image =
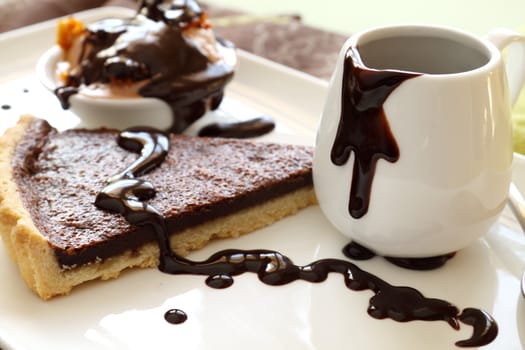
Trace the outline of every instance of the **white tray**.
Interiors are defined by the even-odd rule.
[[[454,331],[444,322],[420,322],[398,323],[391,320],[377,320],[368,316],[366,310],[371,291],[355,292],[345,287],[341,276],[333,275],[324,283],[312,284],[301,281],[278,287],[265,286],[252,274],[239,275],[231,288],[217,290],[206,287],[203,276],[167,276],[154,269],[129,271],[116,280],[89,283],[74,290],[71,295],[44,302],[30,292],[23,282],[15,265],[0,247],[0,349],[17,349],[209,349],[455,349],[454,341],[469,338],[472,328],[463,324],[461,331]],[[356,264],[393,284],[415,287],[428,296],[450,301],[460,308],[471,307],[485,309],[496,318],[500,331],[495,341],[482,349],[521,349],[525,343],[525,305],[519,293],[519,278],[525,265],[525,238],[507,208],[498,225],[487,235],[449,261],[443,268],[428,272],[409,271],[393,266],[379,257]],[[325,82],[240,51],[240,66],[233,83],[229,86],[223,110],[243,116],[260,113],[272,115],[278,120],[278,129],[264,139],[313,144],[317,122],[326,91]],[[77,126],[79,120],[71,113],[62,111],[55,97],[39,85],[34,73],[34,66],[40,54],[53,44],[56,20],[0,35],[0,106],[9,105],[10,109],[0,109],[0,132],[15,123],[19,114],[28,112],[47,119],[60,129]],[[238,239],[217,241],[191,255],[192,259],[202,259],[219,250],[227,248],[255,249],[262,248],[278,250],[302,265],[326,257],[343,258],[341,250],[348,240],[331,228],[316,206],[269,227]],[[129,9],[104,8],[81,13],[76,16],[86,21],[108,16],[130,15]],[[190,317],[182,325],[169,325],[162,316],[169,308],[182,308]],[[520,188],[525,189],[525,162],[522,157],[515,157],[515,180]]]

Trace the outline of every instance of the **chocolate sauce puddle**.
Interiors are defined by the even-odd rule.
[[[272,117],[266,116],[261,116],[237,122],[217,122],[205,126],[198,132],[198,136],[233,138],[247,138],[261,136],[271,132],[275,127],[275,123]]]
[[[166,223],[161,213],[145,202],[156,194],[153,185],[136,177],[162,162],[168,152],[169,140],[165,134],[158,132],[133,130],[123,132],[119,138],[119,144],[130,151],[142,153],[137,161],[121,173],[111,178],[107,185],[97,196],[95,204],[100,208],[121,213],[131,225],[148,225],[152,227],[157,236],[160,251],[159,268],[163,272],[176,275],[181,274],[201,275],[208,276],[206,283],[213,288],[226,288],[233,284],[233,277],[248,272],[256,273],[261,282],[274,286],[287,284],[297,280],[312,282],[323,282],[331,272],[342,274],[346,287],[353,291],[370,290],[375,294],[369,299],[368,314],[377,319],[389,318],[399,322],[406,322],[415,320],[432,321],[445,321],[454,329],[459,329],[461,321],[473,327],[472,337],[455,343],[459,347],[487,345],[497,336],[498,330],[495,320],[488,314],[481,310],[469,308],[460,312],[458,308],[446,301],[426,297],[413,288],[394,286],[376,276],[361,269],[349,261],[337,259],[322,259],[303,266],[295,265],[290,258],[276,251],[259,249],[255,250],[241,250],[235,249],[220,251],[203,261],[192,261],[178,256],[170,249]]]
[[[167,322],[173,324],[179,324],[184,323],[187,319],[187,315],[183,310],[177,309],[170,309],[165,313],[164,317]]]
[[[393,264],[407,269],[416,270],[431,270],[436,269],[442,266],[450,259],[455,256],[455,253],[450,253],[448,254],[423,258],[408,258],[392,257],[384,256],[385,259]],[[367,260],[372,258],[377,255],[371,250],[355,242],[351,242],[343,248],[344,255],[355,260]]]
[[[366,214],[369,206],[371,189],[377,162],[381,158],[391,162],[396,162],[399,157],[399,151],[397,143],[392,133],[387,119],[383,109],[383,104],[390,94],[405,80],[419,76],[419,74],[396,71],[382,71],[366,68],[361,59],[356,48],[352,47],[348,50],[344,64],[341,103],[341,113],[337,131],[331,152],[331,161],[336,165],[340,166],[346,164],[352,151],[355,157],[348,208],[350,215],[355,218],[360,218]]]

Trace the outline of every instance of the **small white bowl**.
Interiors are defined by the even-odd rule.
[[[172,124],[172,112],[168,104],[161,100],[156,98],[137,97],[123,98],[111,98],[91,97],[78,93],[73,95],[69,98],[70,106],[70,110],[80,118],[84,127],[89,128],[107,127],[121,130],[129,127],[145,125],[163,130],[168,129]],[[60,47],[54,46],[45,52],[39,59],[37,63],[36,70],[37,75],[42,84],[53,93],[59,85],[56,79],[56,68],[62,53]]]

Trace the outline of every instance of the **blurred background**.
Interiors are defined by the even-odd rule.
[[[205,0],[200,2],[209,12],[216,34],[233,42],[238,48],[325,80],[330,78],[339,49],[350,34],[368,27],[403,22],[448,25],[482,35],[497,27],[505,27],[525,33],[525,0],[368,0],[364,1],[350,0],[324,0],[320,1],[302,0]],[[136,9],[138,0],[0,0],[0,33],[34,23],[101,6],[120,6]],[[525,88],[513,112],[515,150],[525,154]]]
[[[525,0],[441,0],[437,1],[399,0],[392,1],[386,0],[349,1],[333,0],[313,1],[301,0],[208,0],[204,2],[212,6],[234,9],[247,13],[262,16],[289,14],[299,15],[305,24],[329,30],[347,34],[369,26],[400,22],[418,22],[451,25],[482,34],[494,27],[503,26],[516,29],[525,26]],[[135,7],[136,0],[0,0],[0,29],[3,31],[30,23],[89,8],[108,5]]]
[[[499,26],[517,28],[525,25],[525,0],[441,0],[437,1],[427,0],[369,0],[363,1],[349,0],[345,1],[337,0],[310,1],[298,0],[215,0],[207,2],[221,6],[232,7],[259,14],[269,14],[276,11],[300,14],[304,23],[321,28],[337,31],[343,33],[350,33],[371,26],[401,22],[418,22],[456,26],[479,34],[483,34],[492,28]]]

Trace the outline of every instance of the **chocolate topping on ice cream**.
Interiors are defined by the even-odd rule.
[[[66,78],[65,86],[57,88],[56,93],[64,108],[68,108],[71,95],[77,92],[79,87],[97,84],[125,84],[140,83],[138,94],[144,97],[152,97],[161,99],[168,103],[173,112],[172,132],[181,132],[206,112],[207,108],[217,108],[222,99],[224,86],[232,79],[235,61],[224,57],[234,57],[233,47],[225,40],[216,40],[210,29],[206,14],[195,1],[177,1],[169,2],[144,0],[136,16],[127,19],[109,18],[88,25],[82,46],[77,68],[73,69]]]

